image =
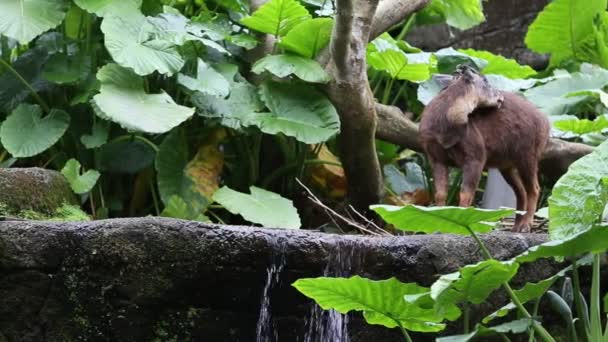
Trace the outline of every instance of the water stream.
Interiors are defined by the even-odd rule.
[[[272,261],[267,269],[267,276],[265,286],[263,291],[259,316],[256,331],[256,342],[271,342],[278,341],[278,336],[276,328],[273,323],[271,311],[271,291],[279,282],[281,273],[284,268],[286,263],[285,252],[285,243],[275,240],[271,240],[269,244],[273,248]]]
[[[343,315],[333,310],[326,311],[321,309],[317,304],[312,304],[310,313],[306,323],[307,327],[303,342],[349,342],[348,329],[348,315]],[[348,242],[340,242],[334,253],[329,254],[329,259],[322,276],[343,277],[347,277],[352,275],[352,269],[355,264],[359,262],[359,257],[356,255],[354,245]]]

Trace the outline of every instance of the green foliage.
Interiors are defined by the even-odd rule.
[[[56,143],[63,136],[69,125],[71,116],[62,110],[54,109],[47,115],[42,118],[42,111],[38,105],[21,104],[9,115],[0,128],[0,140],[5,149],[13,156],[18,158],[34,156],[43,152]]]
[[[601,216],[608,201],[608,190],[606,186],[606,175],[608,175],[608,143],[603,143],[590,154],[579,159],[570,166],[568,172],[558,180],[548,201],[550,218],[549,227],[549,233],[552,239],[557,240],[567,238],[591,228]]]
[[[269,55],[257,61],[252,67],[252,71],[257,74],[267,71],[276,76],[282,78],[286,77],[292,74],[305,81],[315,83],[327,83],[330,79],[329,75],[325,72],[319,63],[311,59],[292,55]]]
[[[272,82],[267,82],[262,87],[261,95],[266,106],[270,109],[270,113],[258,113],[247,118],[250,124],[256,125],[264,132],[270,134],[282,133],[288,136],[292,136],[299,141],[310,144],[319,143],[326,141],[338,133],[340,129],[340,124],[337,112],[329,100],[323,95],[312,87],[299,84],[287,84]]]
[[[588,51],[590,42],[595,43],[594,20],[597,16],[605,12],[607,5],[607,0],[592,0],[583,2],[575,0],[556,0],[549,3],[530,26],[525,39],[527,46],[534,51],[541,53],[551,53],[551,63],[556,65],[570,57],[582,61],[593,61]],[[608,66],[607,60],[600,65]]]
[[[217,202],[234,214],[239,214],[249,221],[254,223],[258,223],[266,227],[276,227],[296,229],[301,227],[300,219],[296,209],[290,200],[286,199],[275,193],[253,186],[250,187],[251,194],[240,193],[225,186],[213,194],[213,200]]]
[[[389,74],[391,78],[402,80],[417,81],[424,81],[430,77],[430,59],[423,63],[410,63],[406,54],[388,34],[383,34],[368,45],[367,52],[367,62],[373,68],[379,71],[383,71]]]
[[[413,205],[407,205],[402,207],[386,205],[375,205],[370,208],[375,211],[383,220],[395,226],[395,228],[407,231],[431,233],[436,232],[465,235],[470,235],[470,230],[483,233],[491,231],[494,226],[487,222],[493,222],[510,215],[515,212],[511,209],[487,210],[483,209],[456,207],[424,207]]]
[[[75,159],[69,159],[66,163],[61,172],[65,177],[68,181],[74,193],[79,194],[84,194],[91,191],[97,182],[100,176],[99,172],[95,170],[89,170],[81,174],[81,164]]]
[[[431,287],[431,296],[439,307],[465,302],[469,302],[475,304],[480,304],[494,291],[499,288],[502,284],[510,280],[517,272],[519,264],[512,262],[502,262],[490,259],[473,265],[468,265],[463,267],[457,272],[444,275],[439,278]]]
[[[436,339],[437,342],[465,342],[474,340],[475,337],[492,336],[490,335],[512,333],[516,334],[526,332],[531,326],[533,321],[528,318],[524,318],[509,322],[508,322],[494,326],[488,327],[481,325],[477,325],[474,331],[467,334],[442,337]]]
[[[404,296],[411,295],[419,295],[428,292],[428,288],[422,287],[416,284],[408,283],[402,283],[394,278],[381,281],[375,281],[357,276],[349,278],[306,278],[298,280],[292,285],[306,296],[313,299],[325,310],[333,309],[341,313],[347,313],[351,311],[362,311],[364,317],[368,323],[382,325],[389,328],[400,327],[413,331],[430,332],[443,330],[446,325],[441,323],[446,317],[436,312],[428,302],[421,305],[404,300]],[[458,314],[457,307],[451,306],[448,315],[452,318]]]
[[[169,199],[165,208],[161,214],[161,216],[204,222],[210,222],[210,219],[206,216],[198,211],[194,210],[193,206],[189,204],[183,199],[177,195],[172,195]]]
[[[285,36],[295,26],[300,23],[307,20],[311,17],[306,8],[300,4],[297,0],[270,0],[263,5],[250,16],[246,17],[241,20],[242,24],[254,30],[265,33],[271,34],[277,36]]]
[[[223,75],[218,72],[211,66],[206,63],[202,60],[198,58],[197,63],[197,71],[195,76],[193,77],[180,73],[178,76],[177,82],[190,90],[195,91],[214,96],[225,97],[229,95],[230,91],[230,83],[225,79]]]
[[[136,12],[141,8],[142,0],[74,0],[75,3],[81,8],[100,17],[103,17],[107,15],[128,14]]]
[[[519,79],[536,75],[536,71],[529,66],[525,65],[521,65],[512,59],[508,59],[502,56],[493,54],[493,53],[486,51],[480,51],[472,49],[462,49],[458,51],[473,57],[479,58],[487,61],[487,65],[481,70],[485,74],[493,74],[502,75],[512,79]]]
[[[333,25],[333,20],[329,18],[313,18],[301,22],[292,28],[280,41],[279,46],[287,50],[298,54],[307,58],[314,58],[320,50],[324,48],[329,43],[331,32]]]
[[[67,1],[63,0],[3,0],[0,4],[0,34],[7,36],[16,40],[23,44],[27,44],[42,33],[59,25],[64,19],[67,9]]]
[[[448,25],[464,30],[472,27],[484,21],[485,19],[482,9],[481,2],[477,0],[433,0],[417,15],[421,18],[417,18],[418,22],[425,23],[432,23],[446,21]]]
[[[600,116],[594,120],[571,118],[563,120],[555,121],[553,124],[554,127],[562,131],[569,132],[580,136],[591,133],[599,133],[608,127],[608,118],[605,116]]]
[[[114,64],[109,64],[98,70],[97,77],[101,84],[100,92],[93,98],[96,114],[102,118],[107,119],[119,124],[126,129],[148,133],[163,133],[167,132],[189,118],[194,114],[194,109],[176,104],[170,96],[163,91],[157,94],[147,94],[144,90],[144,80],[132,71]]]

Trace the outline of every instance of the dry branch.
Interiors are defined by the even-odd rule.
[[[393,26],[396,25],[405,19],[410,15],[426,6],[431,0],[382,0],[379,4],[375,14],[369,39],[372,40]]]

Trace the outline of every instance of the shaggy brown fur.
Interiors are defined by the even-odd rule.
[[[471,206],[483,169],[490,167],[498,168],[506,180],[514,190],[517,198],[517,210],[526,211],[526,215],[518,215],[512,231],[519,232],[529,232],[531,227],[539,195],[539,188],[537,176],[538,162],[548,141],[550,126],[548,119],[532,104],[516,94],[492,90],[484,77],[470,71],[465,71],[427,105],[422,115],[420,126],[420,135],[421,143],[432,164],[435,186],[435,201],[437,205],[445,205],[448,189],[448,166],[462,167],[463,177],[459,201],[459,206]]]

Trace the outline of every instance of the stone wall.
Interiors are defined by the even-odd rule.
[[[73,223],[60,223],[25,221],[0,221],[0,341],[255,341],[260,318],[262,297],[266,289],[269,316],[267,322],[271,336],[276,331],[279,341],[304,341],[308,331],[312,341],[320,341],[318,337],[328,330],[310,318],[315,305],[289,285],[299,278],[327,275],[359,275],[375,279],[384,279],[394,276],[403,281],[430,285],[439,275],[455,271],[459,266],[481,260],[478,248],[470,238],[447,235],[420,235],[385,238],[335,235],[306,231],[208,225],[200,223],[158,218],[142,218]],[[546,239],[544,235],[503,233],[497,232],[483,238],[494,255],[502,259],[509,258]],[[357,313],[351,317],[347,330],[351,342],[376,340],[402,341],[398,331],[365,325]],[[520,271],[519,279],[536,280],[556,272],[557,265],[545,261],[524,266]],[[487,304],[474,309],[479,315],[491,309]],[[504,304],[504,297],[494,296],[492,305]],[[428,336],[416,336],[416,341],[433,340]]]

